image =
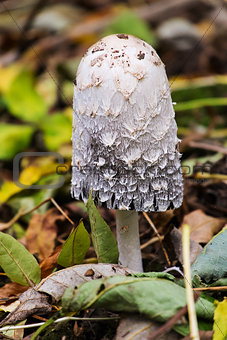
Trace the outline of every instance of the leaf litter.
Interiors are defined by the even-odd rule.
[[[12,181],[12,167],[10,163],[14,155],[21,151],[40,151],[54,150],[65,156],[68,165],[71,161],[70,126],[72,118],[72,109],[70,105],[73,91],[72,84],[80,57],[93,42],[99,39],[99,33],[124,29],[126,22],[135,23],[132,28],[135,35],[142,34],[141,38],[158,42],[158,51],[165,64],[169,75],[174,79],[170,80],[173,99],[176,103],[176,117],[179,137],[183,139],[181,146],[183,153],[183,164],[190,165],[193,171],[185,176],[184,206],[176,211],[149,214],[162,240],[171,265],[182,269],[181,233],[175,229],[188,222],[192,229],[191,256],[197,279],[197,288],[216,288],[226,286],[226,273],[224,248],[227,244],[223,232],[211,241],[224,225],[227,216],[226,201],[227,186],[226,181],[226,117],[225,110],[227,82],[223,35],[225,31],[225,13],[222,9],[216,18],[212,30],[208,29],[213,12],[219,10],[219,4],[215,2],[207,4],[203,1],[191,2],[184,1],[174,6],[174,13],[183,18],[180,22],[172,17],[172,4],[162,1],[157,1],[148,5],[136,4],[130,7],[121,4],[121,9],[110,0],[104,11],[98,0],[80,2],[79,6],[66,3],[60,8],[43,3],[38,12],[33,0],[28,3],[22,0],[15,10],[13,2],[4,4],[0,14],[3,37],[0,42],[2,52],[0,69],[1,81],[0,85],[1,137],[1,166],[0,170],[1,180],[0,199],[3,204],[0,208],[2,222],[1,226],[6,234],[19,238],[14,224],[4,224],[23,208],[32,208],[43,199],[53,195],[74,221],[72,225],[76,227],[82,217],[86,231],[91,232],[85,207],[72,201],[69,192],[70,173],[66,174],[66,180],[63,188],[51,192],[46,190],[26,190],[16,187]],[[46,212],[39,210],[40,220],[31,217],[32,213],[20,218],[21,235],[26,234],[32,236],[23,244],[41,261],[40,266],[42,278],[51,277],[62,270],[57,260],[64,244],[73,227],[53,211],[43,224],[42,217]],[[144,265],[146,272],[165,270],[167,262],[163,255],[159,240],[140,214],[140,232]],[[114,245],[115,213],[102,207],[97,209],[108,224],[101,224],[109,236],[106,245],[101,238],[101,248],[95,242],[90,246],[84,261],[117,262],[117,250]],[[29,160],[23,161],[21,181],[29,185],[37,183],[54,183],[54,174],[56,170],[56,162],[52,159],[44,167],[37,157],[34,163]],[[1,275],[0,297],[4,299],[17,296],[24,290],[32,291],[27,287],[8,280],[7,276]],[[45,296],[39,305],[39,295],[31,297],[38,308],[43,305],[47,311],[53,301],[50,294],[46,301]],[[206,291],[207,296],[216,298],[221,306],[226,294],[224,290]],[[107,335],[98,330],[90,327],[87,322],[88,333],[80,326],[80,335],[87,334],[100,338]],[[188,63],[182,64],[191,52],[190,47],[195,46],[206,30],[206,35],[199,47],[193,51],[193,57]],[[15,20],[19,22],[22,28],[22,33],[13,25],[4,6],[8,6]],[[217,325],[223,327],[221,307],[217,307]],[[43,26],[41,18],[52,11],[53,15]],[[93,270],[90,263],[86,278],[92,278]],[[93,227],[93,235],[99,235],[100,225]],[[107,245],[115,250],[109,255],[106,251]],[[33,18],[38,18],[30,31],[29,27]],[[185,27],[183,38],[179,38],[179,31]],[[34,50],[39,51],[39,58],[34,54]],[[21,14],[25,20],[25,26],[21,21]],[[207,249],[200,248],[208,242]],[[168,27],[167,33],[162,31],[164,27]],[[188,332],[185,325],[184,336]],[[60,18],[57,24],[55,17]],[[209,327],[208,321],[204,326]],[[52,315],[47,312],[46,317]]]

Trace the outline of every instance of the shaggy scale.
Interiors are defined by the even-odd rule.
[[[108,208],[119,209],[134,209],[138,211],[164,211],[170,208],[178,208],[182,203],[182,176],[177,145],[179,141],[177,137],[177,129],[168,82],[164,66],[154,49],[144,41],[130,35],[118,34],[103,38],[87,51],[81,61],[77,73],[74,97],[73,152],[72,195],[77,199],[87,200],[91,189],[93,197],[99,204],[105,203]]]

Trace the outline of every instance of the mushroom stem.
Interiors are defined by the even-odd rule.
[[[116,222],[117,240],[119,251],[119,263],[131,269],[139,272],[143,272],[142,259],[140,245],[139,232],[138,213],[134,210],[126,211],[128,210],[116,210]]]

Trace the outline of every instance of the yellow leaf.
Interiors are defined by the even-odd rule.
[[[223,298],[225,299],[221,302],[218,302],[217,307],[214,313],[214,323],[213,327],[214,333],[213,340],[226,340],[227,338],[227,298]]]
[[[15,63],[7,67],[2,67],[0,64],[0,80],[1,78],[0,87],[0,92],[2,93],[6,93],[11,85],[13,81],[21,70],[22,66],[21,66],[18,64]]]
[[[46,163],[48,164],[44,164],[41,166],[37,166],[31,165],[22,170],[20,175],[19,178],[19,182],[20,184],[28,186],[33,184],[37,182],[42,177],[56,172],[56,169],[59,164],[55,163]],[[25,189],[18,186],[17,185],[17,184],[11,181],[8,181],[4,182],[0,190],[0,203],[4,203],[5,202],[12,196]]]
[[[0,311],[8,312],[12,312],[13,311],[20,305],[20,301],[18,300],[15,301],[10,304],[6,306],[4,305],[0,306]]]
[[[8,330],[2,332],[5,336],[10,337],[10,339],[20,340],[23,339],[24,335],[24,330],[23,326],[21,329],[10,329],[10,325]],[[14,325],[16,326],[25,325],[26,321],[27,323],[27,318],[26,320],[24,320]]]

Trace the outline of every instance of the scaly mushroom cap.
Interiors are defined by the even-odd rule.
[[[105,37],[89,48],[83,57],[78,68],[74,96],[73,150],[72,195],[77,199],[87,200],[91,189],[93,197],[98,203],[106,203],[107,208],[120,209],[134,209],[138,211],[164,211],[170,208],[178,208],[182,203],[182,177],[179,158],[177,130],[168,82],[164,66],[154,49],[147,43],[133,36],[124,34],[118,34]]]

